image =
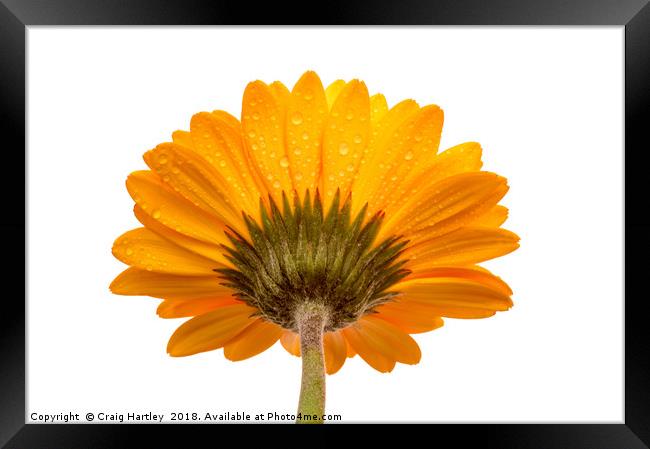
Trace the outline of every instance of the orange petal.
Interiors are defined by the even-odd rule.
[[[251,157],[264,184],[279,205],[282,199],[281,194],[282,190],[289,193],[293,191],[288,159],[285,149],[285,121],[284,112],[273,93],[267,85],[260,81],[256,81],[248,84],[244,93],[242,108],[242,125],[244,133],[244,138]]]
[[[230,193],[237,202],[244,204],[247,210],[255,210],[261,195],[259,186],[256,182],[256,176],[245,154],[241,132],[241,127],[237,119],[222,111],[215,111],[211,113],[204,112],[193,115],[191,122],[191,135],[193,142],[194,151],[202,157],[221,175],[221,179],[225,180],[230,188]],[[235,207],[238,212],[244,207]]]
[[[324,90],[320,80],[315,72],[308,71],[300,79],[293,88],[288,104],[286,127],[287,153],[293,179],[293,184],[298,193],[302,198],[307,188],[313,193],[319,184],[323,128],[327,117],[327,105]]]
[[[354,80],[346,85],[337,98],[328,117],[323,137],[323,144],[321,185],[324,205],[327,208],[338,188],[342,197],[346,198],[358,168],[365,148],[368,143],[370,128],[369,122],[370,108],[368,93],[365,83]]]
[[[222,110],[215,110],[210,113],[214,118],[220,121],[229,126],[231,130],[238,134],[237,135],[241,136],[241,124],[239,120],[234,116],[227,112]]]
[[[178,130],[174,132],[173,131],[172,136],[173,142],[186,148],[193,149],[193,144],[192,140],[191,133],[186,131]]]
[[[442,315],[449,318],[468,319],[477,319],[490,317],[496,314],[495,310],[474,307],[444,306],[436,306],[432,303],[425,303],[411,300],[409,297],[403,297],[393,303],[395,309],[400,308],[408,313],[417,314],[426,317],[438,317]],[[443,318],[438,318],[441,322]]]
[[[421,109],[398,129],[396,141],[391,141],[381,161],[385,166],[385,171],[376,178],[375,187],[369,194],[368,202],[374,210],[383,209],[393,197],[393,193],[398,191],[402,184],[409,184],[410,180],[428,170],[437,153],[443,124],[443,112],[438,106],[430,105]]]
[[[445,305],[437,305],[433,302],[425,302],[414,300],[408,296],[404,296],[400,300],[396,301],[400,306],[413,312],[422,314],[424,316],[443,316],[448,318],[463,319],[476,319],[487,318],[495,315],[497,311],[492,309],[486,308],[476,307]]]
[[[412,302],[430,308],[430,313],[437,316],[456,317],[475,317],[490,316],[493,312],[508,310],[512,305],[512,301],[503,286],[503,282],[494,276],[474,270],[464,269],[456,269],[458,275],[466,274],[467,276],[452,276],[449,269],[441,269],[437,272],[431,269],[428,277],[410,279],[395,285],[394,289],[403,293],[398,302]]]
[[[347,358],[351,358],[358,354],[356,352],[354,349],[349,343],[346,338],[346,347],[347,351],[346,354]],[[345,339],[345,335],[341,330],[341,333],[344,337]]]
[[[371,140],[364,150],[362,163],[359,169],[358,176],[354,183],[353,193],[356,200],[353,205],[353,215],[358,212],[379,185],[379,179],[384,178],[389,169],[387,162],[394,159],[395,149],[399,142],[404,140],[405,134],[409,132],[407,123],[411,123],[419,110],[417,103],[412,100],[404,100],[396,105],[387,112],[378,124]],[[376,210],[368,211],[371,215]]]
[[[163,300],[157,308],[157,314],[162,318],[177,318],[194,316],[203,314],[227,305],[238,304],[242,303],[232,296],[223,296],[221,297],[213,297],[189,299]]]
[[[137,171],[128,176],[126,183],[127,189],[138,206],[151,217],[164,225],[188,236],[214,244],[228,243],[223,231],[225,227],[216,217],[201,210],[165,186],[157,175],[150,171]]]
[[[510,253],[519,247],[519,237],[515,234],[504,229],[485,227],[467,226],[438,237],[422,241],[416,245],[409,248],[404,252],[404,257],[410,259],[407,265],[410,270],[430,268],[436,266],[468,265],[492,259]]]
[[[232,361],[240,361],[251,357],[263,352],[276,343],[283,331],[281,327],[275,324],[259,318],[254,322],[224,346],[224,354],[226,358]]]
[[[143,226],[180,247],[199,255],[203,256],[216,262],[220,265],[231,266],[231,263],[223,256],[224,250],[220,246],[198,240],[176,231],[164,225],[150,216],[145,212],[136,204],[134,207],[134,214]]]
[[[511,296],[513,292],[505,282],[485,268],[478,266],[471,266],[469,267],[436,267],[410,274],[403,282],[417,279],[432,278],[458,278],[467,279],[482,284],[507,296]]]
[[[243,304],[236,304],[222,307],[213,311],[195,317],[187,321],[176,330],[168,342],[167,351],[171,356],[185,356],[221,348],[257,319],[250,317],[256,310]]]
[[[390,358],[402,363],[411,364],[416,364],[420,361],[421,353],[418,345],[409,335],[391,324],[372,315],[366,315],[357,321],[355,325],[367,343],[377,351]]]
[[[326,332],[323,338],[325,363],[327,374],[333,374],[340,370],[345,362],[347,354],[347,344],[345,339],[340,331],[334,332]]]
[[[332,110],[331,109],[339,95],[347,83],[343,80],[340,79],[333,82],[327,87],[325,91],[327,103],[328,105],[328,109]]]
[[[274,81],[268,86],[274,96],[280,108],[286,110],[289,101],[290,95],[290,91],[282,82],[278,81]]]
[[[481,158],[481,148],[479,144],[474,142],[468,142],[450,148],[434,157],[423,173],[416,176],[408,175],[405,181],[399,185],[393,193],[386,198],[383,208],[388,216],[394,215],[403,208],[405,203],[404,199],[426,192],[431,191],[432,186],[436,183],[448,177],[461,173],[480,170],[482,165]]]
[[[281,335],[280,338],[281,345],[291,354],[296,356],[300,356],[301,352],[300,347],[300,338],[298,334],[288,330],[284,330]]]
[[[215,268],[224,267],[222,265],[186,250],[161,237],[152,231],[145,228],[139,228],[127,232],[116,239],[113,245],[112,252],[115,257],[126,264],[145,270],[182,275],[213,275]]]
[[[508,216],[508,210],[505,206],[497,205],[490,210],[479,218],[477,220],[474,224],[482,226],[498,228],[507,220]]]
[[[388,106],[384,95],[380,94],[375,94],[370,97],[370,114],[371,126],[373,130],[377,128],[380,122],[385,115],[388,111]]]
[[[474,307],[446,306],[438,307],[432,306],[427,308],[428,314],[437,314],[448,318],[461,319],[479,319],[488,318],[495,315],[497,311],[489,309]]]
[[[379,352],[370,344],[366,340],[359,330],[354,326],[350,326],[342,330],[347,342],[354,352],[358,353],[361,358],[373,368],[380,372],[392,372],[396,362],[395,360],[385,356]],[[348,357],[350,356],[348,352]]]
[[[232,290],[220,284],[220,280],[217,275],[211,276],[181,276],[147,271],[131,267],[124,271],[114,279],[110,286],[110,290],[115,294],[137,296],[149,296],[168,299],[179,298],[185,299],[215,296],[223,296],[231,294]]]
[[[172,143],[163,143],[144,154],[144,159],[148,166],[168,185],[176,192],[198,207],[210,214],[214,214],[219,220],[242,233],[244,232],[245,226],[241,216],[241,210],[247,205],[240,201],[240,193],[244,191],[242,185],[237,185],[234,179],[234,172],[230,174],[224,173],[230,180],[229,182],[208,162],[193,151]]]
[[[505,178],[489,172],[470,172],[456,175],[442,180],[431,187],[407,198],[401,211],[390,215],[386,215],[386,220],[377,238],[382,239],[393,234],[404,235],[415,244],[424,238],[429,239],[457,229],[471,221],[477,216],[493,208],[508,190]]]
[[[444,323],[441,317],[430,314],[426,308],[413,307],[411,303],[407,303],[399,301],[395,301],[382,305],[376,309],[377,313],[372,316],[381,319],[382,319],[394,325],[406,333],[410,334],[426,332],[442,327]]]

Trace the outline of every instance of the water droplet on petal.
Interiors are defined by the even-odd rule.
[[[162,165],[166,164],[168,161],[168,159],[166,155],[165,154],[161,154],[158,158],[158,163]]]
[[[280,166],[284,168],[287,168],[289,165],[289,161],[287,157],[285,155],[280,161]]]
[[[348,110],[346,114],[346,119],[348,120],[352,120],[354,117],[354,112],[352,110]]]
[[[347,171],[351,172],[354,171],[354,165],[350,164],[346,167]]]
[[[152,213],[152,217],[155,219],[159,219],[161,216],[161,212],[158,210],[154,210]]]
[[[221,167],[225,167],[226,166],[226,162],[225,160],[221,160],[219,164]]]
[[[254,131],[250,131],[248,134],[249,138],[255,138],[256,134]]]
[[[357,134],[358,135],[355,135],[353,139],[354,143],[359,144],[363,141],[361,140],[363,140],[361,135]]]
[[[260,116],[258,112],[254,112],[252,115],[252,119],[255,120],[259,120]]]
[[[279,189],[281,186],[281,184],[279,180],[275,180],[273,184],[273,187],[277,189]]]
[[[410,151],[409,151],[405,153],[404,158],[404,159],[408,161],[413,159],[413,153]]]
[[[303,122],[303,118],[301,113],[300,112],[296,112],[292,115],[291,120],[292,124],[297,125],[299,125]]]
[[[343,142],[339,145],[339,154],[343,156],[347,155],[349,151],[349,147],[348,147],[347,143]]]
[[[296,155],[300,155],[301,153],[301,148],[297,147],[294,150],[294,154]]]
[[[125,250],[127,256],[131,256],[133,254],[133,250],[131,248],[127,248],[126,251]]]
[[[305,131],[302,135],[302,139],[304,140],[308,140],[309,138],[309,134],[306,132]]]
[[[295,180],[300,181],[303,177],[303,176],[300,172],[296,172],[298,173],[295,173],[294,178],[295,176]]]

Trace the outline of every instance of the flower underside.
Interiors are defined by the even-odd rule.
[[[148,169],[130,173],[125,185],[135,204],[133,211],[141,226],[117,237],[111,252],[129,266],[113,280],[109,290],[118,295],[148,296],[162,300],[156,311],[161,318],[187,318],[170,337],[166,352],[178,358],[220,349],[228,360],[239,361],[261,354],[279,342],[288,353],[302,358],[301,410],[323,411],[325,375],[337,373],[349,358],[358,356],[378,372],[391,372],[397,364],[417,364],[422,354],[414,335],[439,329],[447,319],[482,319],[511,308],[513,291],[502,279],[479,265],[518,249],[519,236],[502,227],[509,210],[499,203],[508,190],[507,179],[482,169],[482,148],[477,142],[467,142],[439,151],[444,115],[441,108],[407,99],[390,106],[381,93],[371,94],[364,82],[336,80],[325,88],[317,74],[308,70],[290,90],[280,82],[253,81],[244,88],[240,119],[222,110],[193,114],[188,130],[176,130],[168,141],[143,154]]]
[[[352,220],[350,195],[341,205],[340,192],[336,192],[330,208],[325,215],[318,189],[312,197],[308,189],[302,201],[295,194],[292,207],[286,193],[282,194],[282,211],[270,195],[268,205],[260,201],[261,227],[253,217],[243,213],[250,240],[231,228],[227,234],[233,247],[223,246],[235,269],[225,268],[216,269],[224,281],[223,285],[235,289],[235,296],[258,310],[258,315],[289,330],[297,331],[296,315],[303,305],[311,304],[322,306],[328,318],[325,331],[334,331],[348,326],[400,293],[388,289],[409,274],[409,270],[402,268],[406,260],[397,260],[408,242],[396,235],[374,243],[383,218],[381,211],[365,221],[366,206]]]

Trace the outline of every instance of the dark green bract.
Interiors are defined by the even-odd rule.
[[[271,197],[267,205],[260,201],[262,227],[250,216],[243,214],[251,239],[250,241],[232,229],[227,233],[233,247],[224,246],[228,258],[237,269],[217,269],[226,285],[236,291],[235,296],[249,305],[258,309],[260,316],[287,329],[297,331],[295,315],[300,306],[309,303],[322,305],[327,313],[326,332],[346,327],[399,293],[387,290],[410,272],[402,267],[405,261],[397,259],[408,242],[395,235],[375,244],[375,240],[383,218],[383,212],[365,220],[367,205],[351,220],[351,197],[341,205],[338,190],[326,216],[318,191],[313,196],[307,191],[302,202],[294,195],[293,208],[284,192],[282,212]]]

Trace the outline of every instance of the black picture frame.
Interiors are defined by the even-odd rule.
[[[625,25],[625,266],[625,406],[625,421],[620,424],[440,424],[432,428],[421,425],[417,431],[426,434],[430,444],[479,447],[518,448],[625,449],[648,448],[650,444],[650,329],[644,307],[649,298],[644,289],[650,251],[650,219],[648,214],[646,157],[650,151],[645,136],[650,123],[650,7],[647,0],[547,0],[543,2],[516,0],[375,1],[367,4],[333,1],[318,5],[286,6],[276,3],[186,0],[0,0],[0,92],[3,169],[0,182],[4,195],[0,229],[3,233],[5,290],[0,317],[0,445],[9,448],[100,448],[142,446],[137,442],[144,437],[145,447],[165,447],[184,440],[183,448],[205,440],[211,445],[219,444],[218,435],[227,428],[196,425],[59,425],[25,424],[26,369],[25,362],[25,309],[27,272],[25,263],[26,239],[26,141],[25,124],[26,27],[33,25],[218,25],[301,22],[315,24],[397,25]],[[346,426],[310,427],[289,431],[322,435],[324,442],[329,432]],[[382,426],[363,433],[364,438],[395,434],[394,430]],[[266,426],[264,432],[246,432],[247,436],[272,438],[278,426]]]

